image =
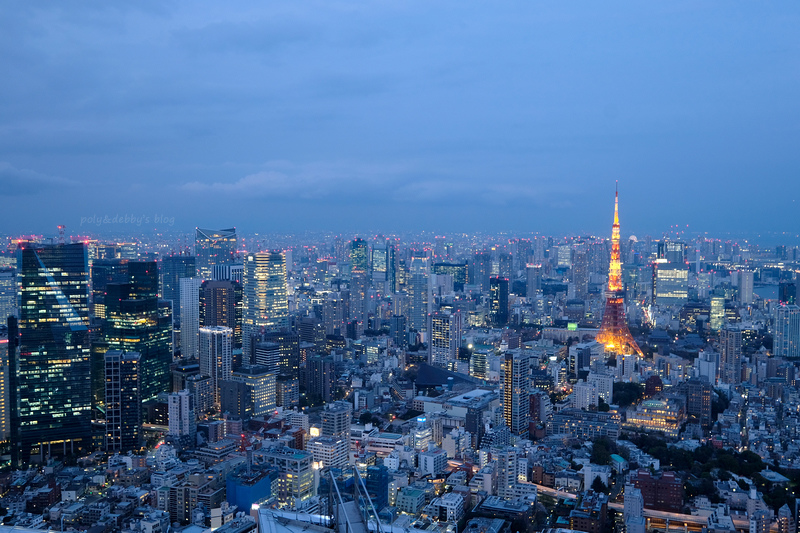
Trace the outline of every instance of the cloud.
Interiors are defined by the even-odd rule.
[[[0,162],[0,192],[5,195],[14,196],[32,195],[41,193],[52,194],[54,190],[58,190],[63,189],[77,185],[75,181],[60,177],[42,174],[28,169],[19,169],[6,162]]]
[[[385,190],[398,180],[402,172],[400,167],[359,165],[334,162],[298,164],[282,161],[267,163],[263,170],[243,177],[234,181],[216,181],[212,182],[192,181],[183,184],[180,188],[185,191],[204,194],[208,193],[249,198],[286,198],[308,200],[332,197],[343,197],[355,190],[361,192],[374,192],[378,189]]]

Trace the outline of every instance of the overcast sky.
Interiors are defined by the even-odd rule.
[[[161,215],[177,229],[236,226],[245,231],[355,230],[518,231],[610,233],[615,179],[619,180],[623,234],[658,235],[673,225],[714,232],[800,232],[800,2],[597,2],[346,1],[228,2],[3,2],[0,7],[0,232],[51,232],[62,222],[70,233],[106,227],[115,216],[148,216],[152,227]]]

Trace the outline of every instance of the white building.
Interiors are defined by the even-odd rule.
[[[319,468],[332,467],[342,467],[347,465],[349,461],[349,447],[347,441],[340,438],[328,437],[318,437],[309,441],[307,449],[313,454],[314,460]]]
[[[168,413],[169,435],[176,437],[186,437],[189,443],[193,446],[196,433],[196,422],[192,394],[187,390],[183,390],[178,392],[169,394],[168,399]]]
[[[599,397],[597,388],[595,384],[590,382],[581,381],[575,384],[573,389],[572,400],[573,406],[577,409],[588,410],[590,406],[597,406]]]
[[[181,354],[184,358],[194,358],[198,357],[199,342],[199,308],[200,288],[203,280],[198,277],[193,277],[189,278],[179,278],[180,288]]]

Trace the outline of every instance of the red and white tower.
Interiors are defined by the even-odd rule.
[[[630,354],[635,353],[643,357],[642,352],[633,338],[628,328],[625,315],[624,296],[621,275],[620,246],[620,229],[618,209],[618,191],[615,191],[615,200],[614,221],[612,227],[612,246],[609,270],[609,276],[606,294],[606,304],[601,327],[596,339],[605,345],[606,350],[621,354]]]

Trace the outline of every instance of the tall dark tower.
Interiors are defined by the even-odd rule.
[[[620,246],[620,228],[618,210],[618,190],[615,194],[615,202],[614,221],[612,227],[612,248],[609,269],[608,287],[606,294],[606,304],[601,327],[596,340],[604,344],[607,350],[622,354],[637,353],[641,358],[642,352],[630,333],[626,320],[624,302],[624,294],[621,277]]]
[[[18,252],[20,300],[18,333],[9,331],[15,349],[10,350],[11,400],[12,449],[15,462],[27,463],[31,456],[65,455],[84,452],[91,447],[91,403],[88,267],[86,248],[83,243],[50,245],[26,244]]]

